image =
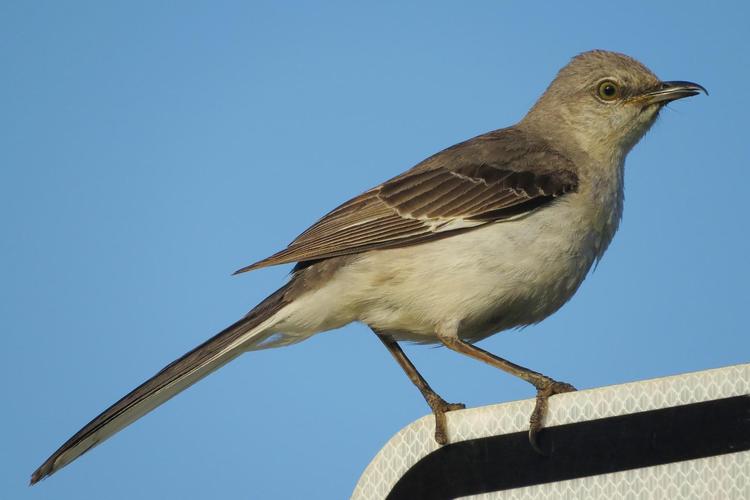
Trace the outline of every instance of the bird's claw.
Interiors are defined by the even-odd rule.
[[[530,418],[529,435],[529,441],[532,448],[541,455],[548,456],[550,453],[542,449],[539,443],[539,434],[543,427],[544,421],[548,407],[548,400],[552,395],[576,391],[576,388],[570,384],[556,381],[552,379],[547,379],[543,385],[537,387],[537,393],[535,406]]]
[[[448,443],[446,418],[445,413],[451,411],[465,409],[465,404],[461,403],[448,403],[439,397],[429,401],[429,404],[435,417],[435,440],[440,445],[444,445]]]

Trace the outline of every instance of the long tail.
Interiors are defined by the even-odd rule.
[[[77,432],[46,460],[31,476],[30,484],[34,484],[57,471],[89,450],[196,382],[235,358],[249,348],[256,346],[267,338],[275,316],[287,303],[284,297],[287,285],[268,297],[243,318],[165,367],[155,375],[108,408]]]

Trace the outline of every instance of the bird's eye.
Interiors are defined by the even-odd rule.
[[[620,89],[619,85],[614,82],[610,80],[605,80],[598,85],[597,94],[599,98],[605,101],[612,101],[620,96]]]

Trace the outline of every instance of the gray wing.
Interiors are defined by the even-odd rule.
[[[416,244],[528,213],[577,188],[578,181],[570,161],[541,141],[530,141],[523,132],[510,128],[489,133],[449,148],[429,158],[408,171],[348,201],[329,213],[300,235],[285,249],[267,258],[239,270],[234,274],[277,264],[311,261],[377,249],[391,248]]]

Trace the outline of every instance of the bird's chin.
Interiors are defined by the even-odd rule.
[[[645,117],[655,119],[658,115],[661,110],[667,103],[665,102],[659,102],[655,103],[646,103],[641,107],[640,114]]]
[[[644,134],[650,129],[653,124],[658,118],[662,109],[663,109],[666,103],[652,103],[644,106],[638,116],[637,121],[639,127],[642,128]]]
[[[660,104],[651,104],[643,107],[640,111],[634,118],[629,129],[623,135],[623,142],[625,153],[629,152],[651,128],[658,118],[659,113],[663,106]]]

